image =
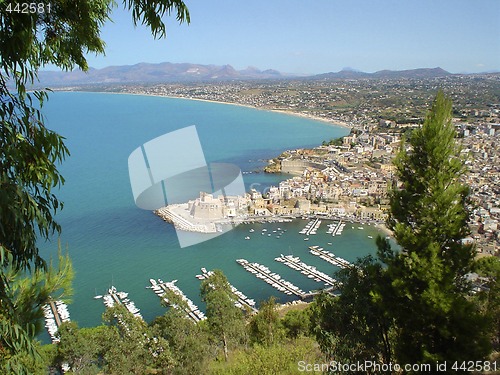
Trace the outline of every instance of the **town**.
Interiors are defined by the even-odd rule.
[[[353,220],[384,222],[387,214],[388,190],[397,187],[392,161],[401,144],[402,138],[409,135],[412,129],[421,126],[437,89],[441,89],[453,99],[454,123],[468,169],[464,183],[470,187],[471,240],[475,241],[479,253],[498,254],[500,242],[500,158],[498,145],[500,140],[500,74],[467,74],[434,77],[349,79],[301,79],[225,82],[106,86],[100,86],[99,91],[123,92],[215,101],[249,106],[261,109],[282,111],[345,126],[351,129],[350,134],[342,139],[327,140],[313,149],[288,150],[271,161],[264,171],[272,173],[291,173],[290,178],[265,192],[252,191],[234,203],[244,210],[234,216],[218,207],[220,220],[239,217],[248,221],[248,215],[258,217],[295,217],[299,215],[322,215]],[[217,198],[208,196],[192,203],[191,209],[202,201]]]

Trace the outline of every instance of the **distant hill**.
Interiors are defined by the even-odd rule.
[[[405,78],[426,78],[441,77],[453,75],[439,67],[435,68],[423,68],[408,70],[397,71],[385,70],[378,71],[374,73],[367,73],[350,69],[345,69],[338,72],[333,72],[316,75],[309,77],[311,79],[351,79],[374,78],[396,79]]]
[[[79,70],[69,72],[53,71],[39,71],[40,85],[65,86],[71,85],[106,84],[181,82],[213,81],[278,79],[295,78],[318,80],[330,79],[334,80],[357,79],[381,79],[420,78],[445,77],[452,74],[440,68],[426,68],[398,71],[384,70],[373,73],[366,73],[349,68],[345,68],[338,72],[333,72],[303,77],[299,77],[282,73],[276,70],[270,69],[262,71],[252,66],[242,70],[236,70],[230,65],[221,66],[184,63],[175,63],[165,62],[157,64],[141,63],[133,65],[119,66],[112,66],[101,69],[90,69],[85,73]]]
[[[262,71],[256,68],[252,67],[240,71],[236,70],[230,65],[219,66],[184,63],[172,63],[167,62],[157,64],[141,63],[133,65],[121,66],[112,66],[101,69],[91,69],[85,73],[78,70],[67,72],[43,71],[39,72],[40,83],[43,85],[69,85],[107,83],[105,84],[120,83],[140,83],[177,82],[204,81],[213,81],[257,79],[281,78],[282,74],[275,70],[268,70]]]

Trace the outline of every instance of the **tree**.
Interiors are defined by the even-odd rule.
[[[292,339],[296,339],[301,336],[305,336],[309,335],[310,329],[310,318],[311,310],[308,308],[301,310],[292,310],[288,311],[282,319],[282,324],[285,330],[286,336]]]
[[[366,258],[357,262],[356,267],[339,272],[336,277],[341,282],[339,298],[321,294],[313,303],[312,326],[323,352],[348,361],[375,358],[384,363],[415,364],[429,364],[434,367],[437,362],[471,361],[484,359],[490,351],[490,340],[494,318],[490,318],[471,295],[471,288],[465,276],[474,266],[474,247],[461,241],[469,234],[467,202],[468,188],[459,180],[465,171],[465,164],[455,140],[455,130],[451,121],[451,101],[439,91],[421,129],[414,130],[408,143],[404,140],[394,162],[399,186],[390,191],[391,210],[387,224],[400,248],[394,249],[382,236],[377,238],[377,259]],[[499,304],[491,297],[486,303],[493,312]]]
[[[333,358],[340,362],[350,363],[370,361],[375,361],[381,364],[391,362],[391,320],[387,315],[383,305],[374,300],[373,295],[374,290],[384,284],[382,267],[373,257],[369,256],[357,261],[355,266],[336,272],[335,276],[338,281],[340,296],[334,296],[328,293],[323,293],[316,297],[311,308],[311,328],[323,352],[329,358]]]
[[[209,350],[208,334],[203,326],[203,322],[196,324],[190,319],[186,317],[183,310],[171,308],[164,316],[158,317],[154,320],[151,326],[154,336],[166,340],[168,343],[173,360],[172,374],[201,374],[206,372]]]
[[[474,271],[477,272],[480,277],[486,278],[487,281],[475,297],[479,305],[486,316],[492,328],[491,331],[491,341],[495,350],[498,351],[500,344],[500,260],[494,256],[479,258],[474,265]]]
[[[27,87],[36,81],[38,70],[46,64],[53,64],[68,71],[76,66],[84,71],[88,69],[85,52],[104,53],[104,42],[100,37],[100,30],[116,5],[113,0],[87,0],[65,1],[40,0],[37,4],[37,12],[18,12],[15,7],[24,4],[13,1],[0,2],[0,236],[0,292],[2,324],[0,328],[1,337],[10,337],[11,331],[15,331],[18,345],[11,345],[8,350],[29,350],[32,333],[27,326],[20,327],[13,318],[16,314],[17,307],[11,298],[14,280],[10,279],[9,272],[38,270],[47,268],[46,261],[40,256],[36,241],[47,239],[61,229],[55,218],[55,214],[63,205],[53,193],[53,189],[65,181],[56,167],[69,153],[61,136],[45,127],[41,109],[47,94],[44,90],[27,93]],[[134,24],[140,23],[149,27],[154,37],[164,37],[167,30],[162,18],[174,11],[179,22],[190,22],[190,16],[183,0],[124,0],[123,5],[131,11]]]
[[[222,346],[225,360],[227,361],[228,357],[228,352],[231,347],[235,347],[243,341],[245,337],[245,323],[242,311],[234,305],[237,299],[232,291],[225,275],[219,270],[214,270],[212,275],[201,282],[201,295],[202,299],[206,304],[206,312],[208,328],[212,338],[216,344]]]
[[[103,340],[107,333],[111,334],[117,341],[118,335],[106,326],[102,326],[91,328],[78,328],[77,322],[66,322],[59,327],[58,334],[60,341],[57,346],[57,359],[55,365],[60,368],[65,363],[69,365],[73,373],[97,374],[102,366],[101,360],[104,351],[103,348],[105,340]]]
[[[414,130],[407,146],[404,142],[395,160],[396,172],[402,188],[391,191],[391,207],[388,225],[402,250],[392,249],[386,241],[378,241],[379,257],[387,266],[386,272],[387,282],[384,287],[373,293],[375,299],[380,299],[395,322],[397,333],[394,348],[395,357],[401,363],[435,363],[439,361],[481,360],[488,354],[487,326],[484,318],[469,296],[469,287],[464,276],[472,269],[475,248],[460,241],[470,233],[467,224],[469,214],[466,208],[468,189],[460,180],[465,171],[465,164],[460,153],[460,148],[455,141],[455,130],[451,121],[452,102],[439,91],[421,129]]]
[[[253,342],[269,347],[280,342],[282,335],[282,331],[281,322],[279,318],[279,314],[276,308],[276,300],[272,295],[267,301],[263,301],[260,305],[258,313],[251,318],[249,326],[250,332],[250,337]]]
[[[28,372],[24,368],[27,361],[22,358],[29,357],[38,359],[37,347],[33,341],[43,328],[43,307],[49,299],[69,301],[72,294],[71,283],[74,275],[72,265],[68,255],[63,256],[59,250],[57,267],[51,261],[46,269],[38,269],[27,275],[11,264],[3,268],[3,274],[9,285],[5,298],[0,299],[0,372],[10,373],[12,371],[18,373]]]

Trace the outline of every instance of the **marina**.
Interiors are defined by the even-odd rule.
[[[331,234],[332,236],[341,235],[344,228],[346,224],[340,220],[339,219],[338,223],[334,222],[334,223],[328,225],[328,227],[327,234]]]
[[[47,304],[42,307],[43,312],[45,317],[45,326],[51,339],[54,344],[60,341],[56,334],[60,325],[64,322],[70,321],[69,312],[67,306],[64,302],[57,300],[59,301],[51,301]]]
[[[325,286],[336,286],[336,280],[324,273],[316,269],[316,267],[308,265],[302,262],[299,257],[295,257],[292,255],[283,255],[282,253],[280,257],[275,258],[275,260],[284,264],[293,269],[298,271],[309,278],[314,280],[318,282],[323,282]]]
[[[348,261],[342,258],[337,256],[331,252],[327,251],[322,248],[318,246],[310,246],[309,249],[310,249],[310,253],[317,256],[326,261],[338,267],[343,268],[347,268],[353,265]]]
[[[140,313],[140,309],[135,306],[135,303],[128,298],[128,293],[121,291],[117,291],[116,287],[112,286],[108,289],[108,293],[102,296],[103,302],[106,307],[109,308],[113,307],[116,304],[121,304],[131,313],[137,318],[144,319]]]
[[[198,322],[206,319],[205,314],[183,293],[181,289],[174,284],[178,281],[174,280],[170,282],[165,282],[159,278],[158,280],[150,279],[151,287],[150,287],[155,293],[159,297],[166,303],[170,305],[174,308],[178,308],[178,306],[170,302],[166,296],[166,292],[170,291],[181,298],[186,304],[185,312],[187,316],[195,322]]]
[[[236,302],[235,301],[235,306],[244,310],[249,310],[255,313],[258,311],[255,307],[255,300],[251,299],[244,294],[236,288],[233,285],[229,284],[232,291],[238,298]],[[206,268],[201,268],[202,273],[195,276],[200,280],[206,279],[213,274],[213,271],[207,271]]]
[[[303,234],[307,236],[317,234],[317,230],[318,230],[321,224],[321,220],[318,218],[316,218],[308,222],[308,224],[298,233]]]
[[[282,279],[280,275],[276,273],[272,273],[269,268],[263,265],[256,263],[251,263],[244,259],[237,259],[236,262],[245,268],[244,269],[253,274],[258,278],[261,279],[279,291],[284,293],[288,295],[293,295],[297,296],[302,299],[306,296],[306,293],[298,287],[290,282]]]

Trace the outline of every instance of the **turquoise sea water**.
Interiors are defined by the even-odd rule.
[[[357,224],[347,225],[342,236],[332,237],[326,234],[326,222],[307,243],[298,232],[308,223],[302,219],[289,223],[255,224],[241,225],[219,237],[184,249],[180,249],[173,227],[150,212],[135,207],[129,181],[127,160],[130,153],[145,142],[168,132],[191,125],[196,125],[207,161],[236,163],[245,173],[264,166],[264,161],[287,149],[317,145],[324,140],[346,135],[349,129],[288,115],[223,104],[157,97],[87,93],[53,93],[44,108],[48,126],[66,137],[71,154],[60,168],[67,181],[57,195],[65,202],[64,210],[56,215],[63,229],[61,239],[63,246],[68,248],[76,271],[73,302],[69,307],[71,318],[81,326],[92,326],[100,324],[104,306],[101,300],[94,300],[95,294],[103,294],[112,283],[120,290],[127,291],[148,322],[165,311],[155,294],[148,287],[150,278],[178,279],[177,285],[197,304],[204,309],[199,297],[199,281],[195,277],[201,267],[222,269],[231,283],[256,301],[263,300],[274,294],[282,303],[292,299],[246,272],[234,259],[243,258],[266,265],[306,291],[322,286],[275,260],[276,255],[291,253],[330,275],[336,268],[308,253],[308,246],[320,245],[349,260],[375,251],[374,240],[367,235],[376,236],[377,230],[368,226],[359,231]],[[261,188],[277,183],[287,176],[252,173],[243,175],[245,185]],[[57,253],[56,240],[40,244],[44,256]],[[281,237],[261,235],[261,229],[266,228],[270,234],[279,227],[287,230]]]

